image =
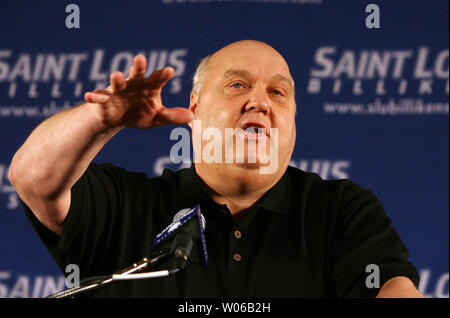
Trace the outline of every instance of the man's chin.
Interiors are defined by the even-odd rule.
[[[260,168],[261,166],[261,164],[257,163],[251,163],[245,162],[243,163],[235,163],[234,165],[240,168],[251,169],[249,170],[255,169],[255,170]]]
[[[251,169],[258,169],[262,167],[269,166],[270,164],[270,160],[266,160],[270,158],[269,157],[263,158],[258,157],[260,156],[254,155],[247,155],[239,157],[236,160],[236,165],[240,167]]]

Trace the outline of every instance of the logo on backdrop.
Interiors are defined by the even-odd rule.
[[[172,66],[175,71],[174,77],[168,82],[166,91],[170,94],[179,94],[182,89],[182,77],[185,73],[188,49],[184,48],[132,51],[108,52],[100,47],[89,52],[42,53],[34,52],[19,52],[12,49],[0,49],[0,93],[7,98],[3,100],[27,97],[29,105],[11,103],[0,105],[0,117],[48,117],[59,111],[74,106],[73,100],[79,99],[81,104],[85,92],[105,88],[108,84],[110,74],[115,71],[120,71],[127,75],[135,55],[144,54],[148,60],[147,76],[157,69]],[[34,106],[32,101],[39,98],[46,100],[48,104],[40,107]]]
[[[0,163],[0,211],[2,207],[6,207],[7,210],[13,210],[18,208],[20,203],[19,198],[12,185],[10,184],[8,176],[9,166],[5,164]]]
[[[319,94],[332,99],[347,96],[351,98],[351,103],[336,102],[331,100],[323,103],[324,112],[328,114],[391,115],[409,114],[407,115],[416,115],[448,114],[449,74],[449,49],[433,50],[426,46],[402,50],[388,49],[365,50],[345,49],[334,46],[322,46],[317,49],[314,55],[313,62],[307,87],[307,93],[311,95]],[[358,97],[364,98],[368,95],[374,96],[374,100],[364,103],[357,103]]]

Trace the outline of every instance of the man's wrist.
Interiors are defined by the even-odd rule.
[[[79,106],[82,108],[82,113],[92,119],[90,122],[90,126],[95,133],[107,137],[111,137],[115,135],[120,130],[126,126],[124,125],[113,126],[105,124],[100,115],[99,116],[100,110],[100,104],[87,102]]]

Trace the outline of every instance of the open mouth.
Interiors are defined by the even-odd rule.
[[[255,138],[263,138],[261,137],[269,136],[269,132],[266,127],[262,124],[257,122],[246,122],[248,123],[244,123],[241,127],[242,131],[241,134],[248,137]]]

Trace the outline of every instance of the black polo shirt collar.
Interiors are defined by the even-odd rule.
[[[223,209],[227,206],[216,203],[210,196],[205,184],[198,175],[195,170],[195,166],[193,163],[190,168],[179,171],[180,202],[182,206],[189,207],[199,203],[202,205],[211,206],[217,209]],[[293,197],[292,193],[293,189],[292,184],[292,178],[289,173],[289,169],[287,169],[281,179],[256,202],[254,206],[263,208],[268,211],[282,215],[288,215],[293,213],[293,206],[292,201]]]

